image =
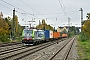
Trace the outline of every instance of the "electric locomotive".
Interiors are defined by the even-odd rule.
[[[43,30],[33,29],[24,29],[22,33],[22,38],[23,36],[22,40],[22,44],[23,43],[26,45],[33,45],[39,43],[44,42],[44,31]]]

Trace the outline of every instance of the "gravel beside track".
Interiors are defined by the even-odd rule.
[[[7,47],[8,49],[7,48],[5,52],[2,50],[4,49],[6,48],[2,47],[3,49],[1,50],[0,51],[1,51],[0,56],[0,60],[49,60],[51,57],[52,56],[59,50],[62,46],[63,45],[69,41],[70,41],[71,38],[67,39],[66,38],[62,39],[55,41],[45,43],[34,46],[23,46],[23,44],[19,45],[16,47],[13,45],[13,48],[8,47],[10,46]],[[70,54],[68,60],[74,60],[78,58],[77,49],[76,51],[76,47],[77,43],[76,45],[76,39],[75,41],[72,47],[73,47],[70,52]],[[53,60],[62,60],[64,53],[67,53],[65,51],[67,50],[68,46],[66,46],[65,50],[64,50],[57,55]],[[11,52],[9,53],[5,53],[6,52]],[[11,51],[8,51],[9,50]]]
[[[48,47],[37,52],[22,59],[20,60],[26,60],[24,59],[30,60],[28,59],[33,60],[48,60],[51,56],[55,54],[58,48],[59,50],[60,46],[61,48],[62,46],[65,42],[69,41],[69,39],[67,40],[65,40],[58,43],[59,44],[55,43],[55,44]],[[60,41],[60,40],[59,39],[59,41]]]
[[[70,54],[67,60],[75,60],[79,58],[77,51],[77,37],[73,44],[72,48],[70,52]]]
[[[69,41],[69,39],[65,40],[64,40],[60,42],[57,44],[57,43],[46,48],[34,53],[35,54],[32,54],[26,57],[21,59],[22,60],[26,60],[24,59],[29,60],[49,60],[50,57],[55,54],[58,49],[61,49],[59,48],[63,46],[62,45]],[[76,59],[78,55],[77,56],[76,47],[76,43],[73,44],[75,44],[72,51],[73,51],[72,55],[73,53],[72,59],[68,59],[71,60]],[[52,60],[63,60],[59,57],[63,54],[64,54],[65,51],[62,51],[63,53],[57,56],[58,57]],[[70,54],[69,57],[71,54],[70,52]],[[71,38],[70,37],[70,39],[71,39]],[[67,49],[66,48],[66,50],[67,50]]]
[[[10,43],[4,43],[0,44],[0,47],[11,46],[12,45],[23,44],[20,42],[14,42]]]
[[[15,45],[8,46],[2,47],[0,47],[0,52],[3,51],[12,49],[22,47],[24,45],[20,44]]]
[[[42,49],[54,44],[54,41],[53,43],[49,42],[47,43],[43,43],[45,44],[38,45],[35,47],[36,46],[29,47],[25,49],[20,50],[12,52],[2,55],[0,55],[0,59],[5,59],[12,60],[16,59],[14,60],[20,59],[28,55],[29,54],[31,54]]]
[[[20,50],[27,48],[28,47],[23,46],[20,46],[16,47],[9,49],[4,50],[0,51],[0,55],[6,54],[12,52]]]
[[[72,49],[72,45],[75,39],[74,37],[72,40],[71,38],[71,40],[66,46],[62,48],[62,47],[58,50],[60,50],[58,53],[53,59],[48,59],[51,60],[66,60],[69,54],[70,50],[71,47]]]

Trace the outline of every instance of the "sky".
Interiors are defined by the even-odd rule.
[[[19,24],[23,26],[26,25],[32,24],[32,26],[35,26],[39,24],[39,20],[42,21],[42,19],[45,19],[46,23],[52,26],[57,28],[59,26],[68,26],[68,21],[69,19],[67,18],[70,18],[70,26],[74,25],[75,26],[81,26],[81,18],[80,20],[81,16],[79,15],[81,15],[79,10],[81,9],[79,8],[83,8],[83,18],[85,21],[87,13],[89,13],[90,11],[90,0],[0,0],[0,12],[4,13],[3,14],[3,17],[8,17],[8,16],[12,17],[13,15],[13,11],[14,7],[16,11],[15,13],[18,17]],[[33,21],[31,20],[35,20],[35,22],[27,22],[29,21]]]

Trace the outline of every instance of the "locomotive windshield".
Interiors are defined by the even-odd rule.
[[[40,31],[37,32],[37,37],[42,38],[44,34],[44,32]]]
[[[43,33],[42,32],[38,32],[38,37],[42,37],[43,35]]]
[[[32,34],[32,30],[24,30],[24,33],[27,33]]]
[[[29,34],[29,37],[31,35],[33,31],[31,30],[24,30],[24,35],[25,33],[24,37],[25,36]]]

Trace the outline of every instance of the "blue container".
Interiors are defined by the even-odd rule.
[[[50,37],[50,31],[48,30],[44,30],[45,35],[45,39],[49,39]]]

